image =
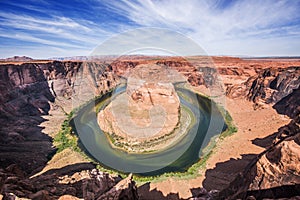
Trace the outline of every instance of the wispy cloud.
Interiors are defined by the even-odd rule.
[[[272,1],[268,0],[262,1],[237,1],[231,6],[224,8],[220,8],[219,5],[221,1],[206,1],[186,0],[176,4],[169,0],[153,2],[149,0],[126,1],[122,0],[117,2],[111,1],[108,2],[115,12],[122,14],[138,24],[145,26],[159,26],[163,25],[172,28],[177,28],[183,31],[199,33],[211,39],[211,35],[223,36],[229,36],[235,33],[266,29],[283,26],[300,17],[299,11],[300,1]]]
[[[0,17],[4,18],[5,19],[10,21],[8,22],[14,22],[18,21],[21,25],[23,23],[27,24],[28,23],[41,25],[50,26],[64,27],[71,28],[79,28],[85,31],[91,31],[91,29],[83,25],[78,23],[71,19],[66,17],[53,17],[49,19],[46,19],[36,18],[26,15],[18,15],[11,13],[0,12]]]
[[[62,47],[82,48],[84,47],[77,45],[73,45],[69,43],[56,41],[53,41],[40,38],[31,36],[32,35],[24,34],[17,34],[13,35],[7,34],[1,34],[0,32],[0,37],[4,37],[13,39],[20,40],[24,41],[37,43],[47,45]]]
[[[72,19],[66,17],[62,17],[52,16],[48,19],[36,18],[26,15],[16,15],[16,14],[0,12],[0,25],[3,27],[7,27],[13,29],[18,29],[22,31],[27,31],[32,33],[30,34],[42,33],[46,33],[51,34],[51,37],[56,36],[60,38],[64,38],[70,40],[75,40],[80,42],[93,43],[97,41],[97,37],[93,37],[96,33],[99,35],[106,35],[110,34],[110,33],[100,28],[92,22],[89,22],[85,20],[80,21],[83,23],[76,22]]]
[[[245,0],[239,1],[235,1],[230,5],[224,7],[224,1],[206,1],[186,0],[176,4],[169,0],[161,1],[140,0],[132,1],[127,1],[123,0],[118,2],[112,1],[107,2],[114,11],[119,13],[138,24],[142,26],[151,26],[166,27],[180,31],[194,39],[201,44],[205,44],[205,49],[211,49],[209,45],[218,41],[220,49],[225,50],[222,54],[227,54],[226,49],[231,48],[230,45],[225,48],[221,46],[227,44],[230,39],[233,43],[240,42],[240,46],[246,47],[245,44],[250,40],[255,40],[269,38],[283,37],[290,39],[289,37],[298,33],[300,29],[299,25],[300,13],[299,11],[300,1],[274,1],[270,0],[258,1],[251,1]],[[222,53],[213,51],[210,53]],[[299,23],[296,27],[294,23]],[[238,48],[237,51],[242,48]]]
[[[66,49],[63,53],[59,51],[56,56],[63,55],[70,55],[70,52],[77,52],[78,48],[82,50],[82,54],[87,52],[87,49],[91,50],[105,39],[112,34],[109,30],[102,28],[92,21],[84,19],[73,19],[63,16],[55,16],[49,15],[45,17],[30,16],[29,14],[17,14],[9,12],[0,11],[0,37],[9,39],[13,41],[12,46],[18,44],[22,41],[28,43],[35,43],[40,52],[38,57],[48,57],[49,49],[55,51],[58,49]]]

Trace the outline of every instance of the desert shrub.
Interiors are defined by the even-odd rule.
[[[72,119],[74,112],[69,112],[71,113],[67,114],[67,118],[64,121],[61,126],[61,130],[58,133],[54,138],[54,142],[58,153],[64,150],[65,149],[70,148],[74,150],[79,152],[80,150],[80,148],[78,146],[78,140],[77,136],[73,133],[72,127],[70,124],[70,122]]]

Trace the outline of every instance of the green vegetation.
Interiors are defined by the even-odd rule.
[[[75,151],[80,152],[81,152],[80,148],[78,146],[78,137],[74,134],[71,125],[70,127],[70,122],[73,116],[74,112],[73,111],[68,114],[67,115],[67,119],[65,120],[64,121],[61,126],[61,130],[58,133],[54,138],[54,143],[58,150],[57,153],[58,153],[64,150],[65,149],[70,148]]]
[[[202,175],[200,172],[200,171],[205,169],[206,165],[206,163],[212,152],[210,151],[207,155],[203,156],[202,157],[200,160],[187,169],[187,171],[183,172],[171,172],[165,173],[161,175],[153,176],[144,176],[134,175],[134,180],[138,183],[136,184],[141,185],[147,182],[159,182],[167,179],[171,177],[175,179],[190,179],[195,178]]]
[[[229,113],[224,107],[218,106],[219,109],[221,113],[225,120],[226,126],[227,124],[227,129],[223,132],[221,133],[220,138],[223,139],[228,136],[230,136],[236,132],[237,132],[238,128],[234,125],[233,120],[230,114]]]

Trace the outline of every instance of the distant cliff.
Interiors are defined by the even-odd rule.
[[[7,61],[20,62],[33,61],[33,59],[29,57],[25,56],[15,56],[8,58],[0,59],[0,61]]]

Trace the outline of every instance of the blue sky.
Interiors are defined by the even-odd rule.
[[[210,55],[271,56],[300,56],[300,0],[235,0],[189,0],[179,1],[163,0],[159,1],[141,0],[134,1],[88,0],[81,1],[77,0],[52,1],[42,0],[0,0],[0,57],[10,57],[16,55],[24,55],[37,58],[62,57],[66,56],[89,55],[97,46],[115,35],[135,28],[150,27],[164,28],[181,33],[199,45]],[[161,39],[165,38],[161,34]]]

